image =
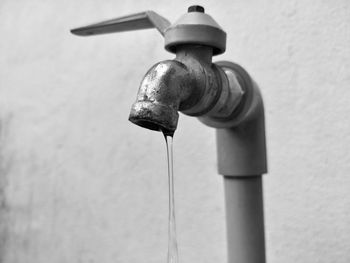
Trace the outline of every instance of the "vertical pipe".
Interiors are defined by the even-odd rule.
[[[228,263],[265,263],[265,247],[264,226],[263,203],[262,180],[262,175],[256,175],[254,176],[234,177],[224,176],[224,184],[226,207],[227,229],[228,255]]]

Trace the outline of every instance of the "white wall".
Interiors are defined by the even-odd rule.
[[[267,252],[268,262],[333,262],[346,263],[350,261],[350,152],[350,87],[350,2],[346,0],[328,1],[307,0],[303,1],[197,1],[86,1],[1,1],[0,6],[0,211],[0,262],[9,263],[116,262],[120,263],[165,262],[167,246],[167,181],[164,143],[161,134],[142,129],[127,121],[130,107],[135,98],[139,83],[146,71],[156,62],[174,57],[163,49],[163,40],[156,30],[149,30],[79,39],[68,32],[71,27],[144,10],[152,9],[174,21],[193,3],[204,5],[206,9],[228,33],[227,52],[215,60],[232,60],[244,66],[261,86],[266,106],[269,172],[265,179],[265,205]],[[204,126],[194,119],[181,115],[175,139],[175,154],[176,198],[180,262],[225,262],[226,252],[222,179],[216,173],[214,130]]]

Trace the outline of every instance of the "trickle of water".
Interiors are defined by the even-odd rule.
[[[164,133],[166,144],[167,151],[168,169],[169,191],[169,211],[168,234],[168,263],[178,263],[178,253],[176,233],[175,213],[174,192],[174,186],[173,163],[173,139],[172,135],[167,135],[169,134]]]

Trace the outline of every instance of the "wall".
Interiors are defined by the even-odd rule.
[[[176,1],[96,1],[4,1],[0,2],[0,211],[0,263],[117,262],[122,263],[165,262],[167,246],[167,185],[165,145],[161,134],[136,127],[127,121],[130,106],[135,98],[139,83],[148,68],[158,61],[174,57],[163,49],[163,40],[156,30],[149,30],[79,39],[69,33],[69,28],[126,14],[152,9],[174,21],[194,2]],[[350,167],[350,102],[350,5],[348,0],[331,1],[232,1],[199,1],[228,33],[228,51],[214,60],[233,60],[244,66],[261,86],[266,106],[269,172],[264,181],[267,254],[268,262],[331,262],[346,263],[350,261],[350,179],[348,175]],[[222,180],[216,173],[214,130],[204,126],[194,119],[181,115],[175,139],[175,183],[180,262],[225,262],[226,254],[223,189]]]

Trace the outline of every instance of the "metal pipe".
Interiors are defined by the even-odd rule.
[[[265,263],[265,247],[264,226],[263,203],[262,176],[258,175],[253,176],[237,177],[224,176],[224,184],[226,208],[227,228],[228,263]]]
[[[224,183],[226,206],[227,232],[228,263],[265,263],[265,247],[264,224],[262,178],[259,174],[254,176],[244,177],[230,177],[224,176]]]
[[[231,128],[217,129],[216,135],[217,141],[218,171],[224,178],[227,230],[228,263],[265,263],[265,249],[264,226],[263,204],[262,175],[267,172],[267,166],[265,132],[264,111],[263,102],[258,87],[245,70],[236,64],[226,62],[222,62],[217,64],[224,69],[227,75],[230,71],[235,73],[244,91],[244,96],[240,108],[234,119],[228,120],[229,123],[235,122]]]

